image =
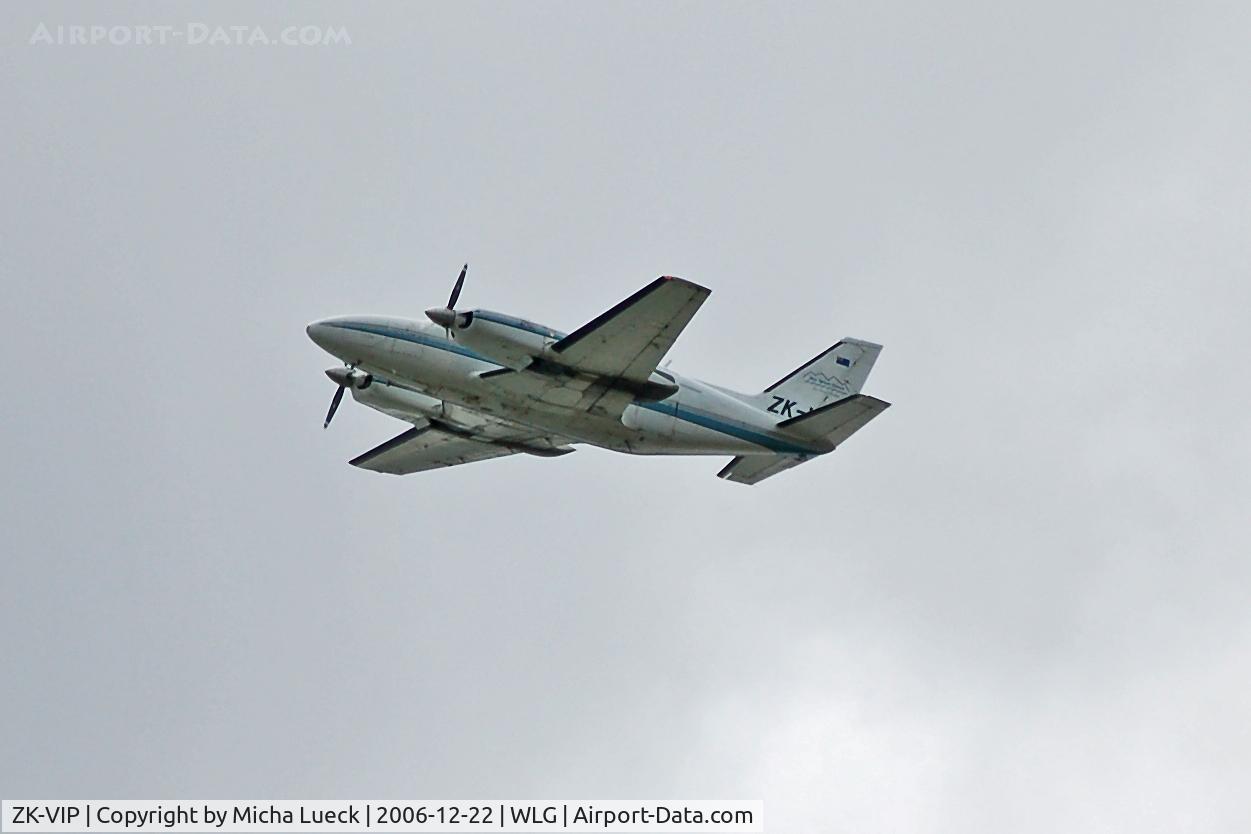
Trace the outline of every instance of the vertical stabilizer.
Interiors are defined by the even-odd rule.
[[[755,400],[762,408],[778,416],[779,420],[790,419],[826,404],[840,400],[860,392],[882,348],[879,344],[852,338],[844,338],[758,395]]]

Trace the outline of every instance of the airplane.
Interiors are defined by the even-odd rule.
[[[547,458],[569,454],[579,442],[634,455],[732,455],[717,475],[734,483],[753,484],[832,451],[891,404],[860,392],[883,346],[846,337],[757,394],[744,394],[671,371],[660,363],[710,293],[710,289],[677,277],[663,276],[569,334],[527,320],[484,309],[456,310],[469,264],[464,265],[446,305],[425,311],[430,323],[384,316],[344,316],[317,320],[305,328],[312,341],[345,364],[324,372],[337,386],[323,425],[329,427],[346,390],[360,403],[412,425],[406,431],[349,461],[353,467],[400,475],[523,453]]]

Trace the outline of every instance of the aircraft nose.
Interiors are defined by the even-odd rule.
[[[306,333],[312,341],[322,347],[325,347],[326,335],[328,327],[324,320],[318,320],[310,323],[306,326]]]

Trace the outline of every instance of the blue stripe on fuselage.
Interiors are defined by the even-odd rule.
[[[450,340],[429,336],[422,333],[386,325],[358,322],[330,322],[329,326],[358,331],[405,341],[451,352],[473,359],[502,367],[499,363],[477,353]]]
[[[821,453],[817,449],[801,446],[754,430],[742,424],[729,422],[706,412],[666,401],[659,402],[635,402],[636,406],[659,413],[672,415],[677,419],[753,443],[778,453],[811,455]]]
[[[475,318],[523,330],[541,336],[558,340],[564,338],[566,334],[536,323],[488,310],[474,310],[471,315]]]

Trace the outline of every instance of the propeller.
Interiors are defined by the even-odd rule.
[[[334,394],[327,414],[323,426],[324,429],[328,427],[342,400],[345,389],[345,386],[339,385]]]
[[[326,374],[337,386],[322,428],[328,428],[342,400],[346,388],[350,386],[362,390],[369,387],[373,380],[371,375],[357,370],[351,366],[343,368],[334,368],[327,370]]]
[[[457,323],[459,315],[454,308],[461,294],[467,272],[468,264],[466,263],[462,268],[453,288],[446,307],[440,308],[431,308],[425,311],[428,318],[435,323],[444,327],[447,336],[452,339],[452,327]]]
[[[464,264],[452,291],[446,308],[454,310],[456,304],[461,293],[467,272],[468,264]]]

